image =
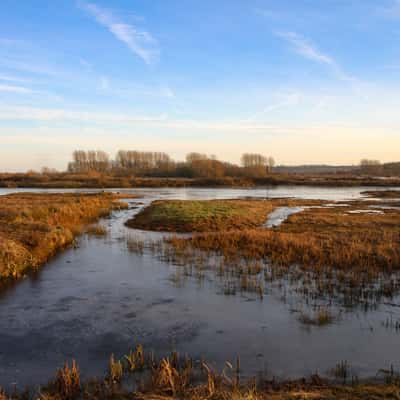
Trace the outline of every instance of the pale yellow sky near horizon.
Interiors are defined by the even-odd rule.
[[[245,152],[255,152],[274,157],[278,164],[292,165],[311,164],[355,165],[363,158],[377,159],[383,162],[400,161],[400,135],[395,128],[369,128],[337,126],[302,126],[271,126],[244,123],[214,124],[191,121],[182,121],[168,122],[164,121],[155,123],[136,123],[136,128],[106,129],[83,128],[70,135],[71,129],[44,127],[34,128],[35,133],[24,134],[22,129],[9,129],[7,134],[1,135],[0,158],[0,171],[25,171],[29,169],[39,170],[44,166],[61,170],[65,169],[74,149],[100,149],[109,153],[112,158],[118,149],[132,149],[146,151],[164,151],[177,160],[183,160],[186,153],[193,151],[215,154],[218,159],[239,163],[241,154]],[[139,133],[145,127],[153,131],[150,136]],[[202,132],[208,131],[207,136]]]

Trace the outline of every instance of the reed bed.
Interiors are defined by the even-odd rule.
[[[225,229],[220,224],[221,230],[200,232],[187,237],[171,236],[160,242],[146,243],[134,239],[128,240],[129,250],[143,254],[146,249],[165,261],[180,266],[173,280],[180,283],[188,276],[204,277],[205,271],[213,271],[221,286],[224,294],[229,295],[244,292],[254,292],[261,298],[273,283],[278,283],[283,288],[299,294],[308,301],[314,301],[319,298],[338,299],[342,305],[349,307],[360,305],[366,308],[375,307],[382,301],[393,298],[400,290],[400,212],[396,210],[386,210],[380,214],[356,213],[347,213],[349,211],[376,205],[381,203],[376,201],[358,201],[344,207],[340,203],[327,206],[323,203],[308,203],[314,205],[297,214],[292,215],[281,225],[272,229],[259,228],[243,229]],[[273,208],[288,204],[295,206],[308,204],[302,201],[280,199],[270,201],[246,200],[267,203]],[[208,219],[202,221],[202,227],[214,228],[214,224],[208,225],[204,222]],[[211,202],[204,202],[207,207]]]
[[[73,242],[75,237],[83,231],[86,225],[108,215],[114,209],[127,208],[126,204],[119,201],[118,197],[110,194],[39,194],[27,193],[0,196],[0,285],[7,281],[21,278],[28,270],[35,270],[59,250]],[[100,229],[95,228],[96,234],[100,234]]]

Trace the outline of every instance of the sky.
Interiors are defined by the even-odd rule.
[[[274,157],[278,164],[357,164],[361,158],[379,159],[384,162],[400,160],[400,0],[107,0],[0,0],[0,171],[22,171],[46,166],[63,170],[75,149],[103,149],[113,156],[118,149],[149,151],[165,151],[179,161],[190,151],[214,154],[220,159],[239,162],[242,152],[255,152]]]

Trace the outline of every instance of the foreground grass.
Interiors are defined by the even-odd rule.
[[[131,392],[112,385],[92,381],[86,388],[75,395],[68,395],[45,392],[32,398],[36,400],[76,400],[80,399],[95,400],[210,400],[309,400],[313,399],[322,400],[400,400],[400,387],[392,384],[366,384],[353,386],[339,385],[317,385],[305,382],[296,382],[279,385],[271,384],[269,388],[264,389],[255,389],[237,388],[231,389],[225,388],[214,390],[211,395],[206,385],[200,385],[187,390],[182,394],[172,395],[160,390]],[[24,400],[28,398],[23,396],[0,394],[0,400]]]
[[[159,360],[154,359],[154,354],[146,354],[140,344],[121,359],[111,356],[108,371],[104,378],[85,381],[81,378],[79,367],[75,361],[66,364],[56,372],[54,379],[40,389],[40,393],[33,396],[28,393],[10,395],[0,390],[0,400],[23,400],[31,398],[39,400],[114,399],[170,400],[174,399],[199,400],[268,400],[303,399],[319,399],[323,400],[338,399],[348,400],[353,399],[400,399],[400,379],[398,374],[392,370],[385,372],[378,384],[359,384],[356,379],[347,376],[347,363],[340,363],[344,373],[339,384],[321,379],[317,374],[307,379],[283,382],[272,379],[263,378],[241,381],[240,362],[235,366],[227,362],[222,372],[215,371],[205,362],[198,363],[187,357],[182,357],[175,352]],[[134,382],[135,390],[127,389],[132,386],[129,382]]]
[[[116,196],[109,194],[35,194],[29,193],[0,196],[0,284],[6,281],[22,277],[28,270],[37,268],[56,252],[73,241],[75,236],[82,232],[85,225],[109,214],[112,209],[116,208],[125,207],[124,203],[119,202]]]

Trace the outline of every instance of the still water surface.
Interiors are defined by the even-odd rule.
[[[382,304],[377,310],[342,312],[341,317],[331,325],[320,327],[306,327],[298,322],[296,297],[283,301],[281,292],[271,289],[262,300],[248,295],[224,296],[213,281],[205,279],[200,283],[190,279],[180,288],[170,280],[175,268],[149,254],[137,255],[127,251],[126,238],[130,235],[157,238],[162,234],[133,230],[125,227],[124,222],[152,200],[161,198],[192,199],[232,198],[251,196],[266,197],[294,197],[335,201],[359,198],[361,190],[371,190],[376,188],[323,188],[283,186],[269,189],[140,189],[119,191],[141,194],[145,198],[129,200],[132,209],[117,212],[101,222],[108,228],[109,234],[106,238],[80,237],[78,249],[68,249],[55,257],[37,274],[26,279],[0,294],[0,386],[11,388],[15,382],[18,388],[45,382],[64,361],[75,357],[85,376],[103,375],[110,355],[122,356],[138,343],[160,354],[175,350],[208,360],[215,368],[222,368],[225,361],[240,356],[243,371],[249,376],[261,372],[280,377],[298,377],[318,372],[324,375],[340,361],[347,360],[359,377],[373,377],[380,368],[400,367],[400,333],[385,327],[381,324],[389,318],[395,321],[400,319],[400,308]],[[0,194],[26,190],[0,189]],[[399,297],[391,302],[400,304]]]

